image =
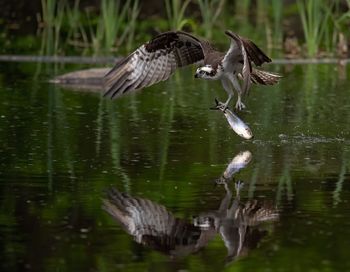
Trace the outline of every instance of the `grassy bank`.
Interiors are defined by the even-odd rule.
[[[236,1],[218,0],[166,0],[157,3],[158,11],[153,1],[125,0],[101,0],[98,5],[87,5],[79,0],[70,1],[64,0],[41,0],[41,10],[37,15],[37,31],[35,35],[18,36],[11,40],[7,34],[8,30],[4,29],[0,39],[6,53],[15,51],[30,45],[30,49],[32,54],[39,53],[45,55],[119,55],[124,54],[150,38],[158,32],[166,31],[170,29],[185,30],[215,41],[220,44],[225,45],[223,30],[230,29],[254,40],[274,57],[346,57],[348,52],[350,17],[350,0],[298,0],[294,1],[264,0],[253,1],[249,0]],[[149,11],[155,9],[153,13]]]

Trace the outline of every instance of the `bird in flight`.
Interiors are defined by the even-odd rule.
[[[228,97],[225,103],[220,103],[219,107],[227,108],[234,94],[233,88],[237,91],[238,97],[235,107],[238,110],[245,108],[241,98],[249,91],[251,83],[266,85],[272,85],[277,83],[280,78],[279,75],[252,67],[252,62],[256,66],[260,66],[266,62],[271,62],[271,60],[255,43],[228,30],[224,32],[230,39],[230,46],[227,52],[221,52],[217,50],[207,41],[196,37],[188,33],[180,31],[171,31],[160,34],[138,48],[132,53],[124,59],[116,64],[104,77],[104,81],[105,91],[104,95],[113,99],[123,94],[146,87],[167,79],[175,72],[177,68],[186,66],[192,64],[197,64],[201,65],[196,71],[195,78],[211,80],[221,80],[223,87],[227,93]],[[239,79],[243,81],[242,86],[240,84]]]

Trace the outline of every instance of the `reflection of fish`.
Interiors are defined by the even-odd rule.
[[[229,124],[234,131],[240,136],[245,139],[251,139],[253,138],[253,134],[251,130],[248,126],[248,125],[243,122],[239,117],[230,110],[224,106],[224,104],[215,99],[216,105],[217,106],[211,109],[216,109],[221,110],[224,114]]]
[[[252,157],[252,153],[249,151],[243,151],[236,155],[228,165],[223,173],[221,178],[225,180],[230,180],[233,176],[236,173],[241,169],[245,167],[251,161]]]

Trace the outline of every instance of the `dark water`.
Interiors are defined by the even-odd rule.
[[[349,77],[349,69],[341,74],[334,65],[314,65],[269,67],[284,74],[286,78],[276,87],[254,87],[246,102],[248,110],[240,115],[252,128],[255,138],[250,141],[243,140],[230,130],[221,112],[207,110],[214,105],[214,97],[226,98],[219,83],[194,80],[191,69],[184,70],[170,80],[133,95],[113,101],[102,99],[98,92],[69,89],[48,84],[46,80],[55,74],[81,68],[77,66],[57,67],[33,64],[0,63],[0,271],[7,271],[234,271],[350,271],[350,204],[349,168],[350,164],[350,82],[342,77]],[[113,210],[123,215],[127,206],[136,214],[141,211],[143,218],[131,237],[102,207],[103,200],[111,188],[128,193]],[[214,184],[238,153],[245,151],[251,154],[251,161],[225,184]],[[230,218],[222,202],[230,200],[230,190],[235,200],[235,183],[243,180],[244,186],[240,193],[240,207],[237,199],[232,203],[237,206]],[[141,223],[149,225],[153,232],[142,236]],[[265,213],[276,213],[279,219],[269,220]],[[260,222],[253,222],[258,216],[260,210]],[[243,209],[251,204],[251,209]]]

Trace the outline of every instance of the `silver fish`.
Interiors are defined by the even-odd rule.
[[[230,162],[222,175],[224,178],[228,180],[232,178],[234,174],[238,172],[241,169],[246,167],[251,160],[252,158],[252,154],[250,151],[246,150],[246,151],[241,152],[234,157],[231,162]]]
[[[227,166],[221,177],[216,180],[216,184],[223,184],[231,180],[237,172],[238,172],[243,168],[244,168],[248,165],[252,158],[252,154],[250,151],[246,150],[246,151],[241,152],[236,155]]]
[[[224,114],[229,124],[234,131],[240,136],[245,139],[251,139],[253,138],[253,134],[251,130],[248,126],[248,125],[243,122],[239,117],[230,110],[228,108],[224,108],[222,103],[215,99],[216,103],[216,107],[215,107],[211,109],[216,109],[221,110]]]

